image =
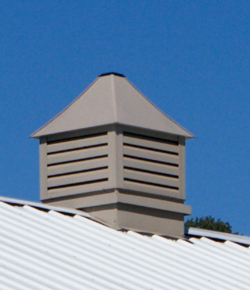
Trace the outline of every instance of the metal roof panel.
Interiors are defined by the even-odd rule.
[[[2,289],[112,289],[116,290],[129,289],[133,290],[160,289],[250,289],[250,248],[229,241],[225,242],[220,242],[205,238],[197,238],[173,240],[155,235],[151,237],[132,232],[123,232],[115,230],[95,221],[87,216],[58,211],[44,205],[40,208],[20,202],[6,202],[0,202],[0,237],[1,259],[0,281]]]

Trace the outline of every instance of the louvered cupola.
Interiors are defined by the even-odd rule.
[[[184,216],[191,213],[191,208],[185,205],[185,139],[194,137],[191,134],[159,110],[134,87],[123,75],[115,73],[107,73],[99,76],[95,82],[69,106],[51,121],[31,136],[40,139],[40,195],[42,202],[63,207],[80,209],[85,211],[114,227],[150,233],[154,233],[178,237],[184,233]]]

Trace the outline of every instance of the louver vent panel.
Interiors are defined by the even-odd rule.
[[[107,133],[102,133],[88,136],[84,136],[48,142],[47,147],[47,189],[50,197],[62,196],[82,193],[95,190],[100,190],[106,187],[108,182],[108,140]]]
[[[174,197],[178,196],[179,188],[179,145],[176,139],[162,139],[149,136],[133,134],[124,132],[123,143],[123,155],[124,177],[124,186],[129,189],[163,195],[167,194]]]

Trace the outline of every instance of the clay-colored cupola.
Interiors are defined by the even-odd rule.
[[[99,76],[93,84],[69,106],[51,121],[31,136],[40,139],[40,170],[41,198],[42,202],[60,206],[80,209],[90,213],[109,224],[116,227],[143,232],[162,234],[170,236],[181,236],[184,232],[184,216],[191,213],[190,207],[185,205],[185,139],[194,137],[191,134],[159,110],[132,85],[122,74],[108,73]]]

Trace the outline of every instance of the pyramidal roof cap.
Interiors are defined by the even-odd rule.
[[[151,130],[163,132],[186,137],[192,139],[193,135],[183,128],[157,108],[128,81],[124,75],[112,72],[102,74],[74,101],[70,105],[54,118],[30,137],[39,138],[43,136],[82,129],[112,124],[118,124],[131,126]]]

